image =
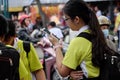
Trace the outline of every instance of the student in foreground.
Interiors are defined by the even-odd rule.
[[[113,54],[113,50],[110,49],[107,44],[104,36],[103,33],[100,28],[98,20],[94,12],[87,6],[85,2],[78,0],[69,0],[65,5],[63,9],[64,14],[66,23],[73,31],[79,31],[79,33],[78,35],[84,32],[88,33],[93,37],[91,41],[87,40],[86,38],[80,37],[75,37],[70,43],[64,57],[63,56],[61,49],[61,45],[59,44],[59,40],[56,38],[51,34],[49,37],[50,40],[55,48],[56,54],[56,63],[58,71],[62,77],[65,77],[70,75],[71,71],[77,70],[78,65],[80,68],[81,66],[81,74],[79,75],[79,79],[75,79],[77,80],[81,79],[86,80],[99,80],[100,68],[100,67],[104,60],[104,53],[109,54]]]
[[[4,43],[5,37],[5,36],[8,32],[9,31],[7,19],[1,14],[0,15],[0,40],[1,46],[0,44],[1,48],[0,48],[2,53],[3,50],[3,54],[0,55],[1,59],[0,57],[0,65],[1,63],[0,70],[1,68],[0,73],[1,71],[0,76],[0,80],[25,80],[25,78],[28,74],[28,73],[23,63],[19,57],[20,57],[18,51],[13,48],[11,47],[13,46],[8,45],[6,46],[2,43]],[[9,64],[4,62],[8,60],[6,59],[9,58],[11,65],[13,64],[13,66],[8,65]],[[2,60],[4,60],[3,64],[2,61]],[[4,45],[4,49],[3,46],[3,44]],[[8,51],[5,51],[6,50]]]
[[[9,32],[6,34],[4,42],[7,46],[8,44],[12,46],[18,50],[19,51],[21,60],[22,60],[25,67],[28,73],[28,76],[26,76],[25,80],[32,80],[32,76],[31,73],[35,74],[35,76],[36,80],[46,80],[45,74],[43,68],[43,67],[40,61],[33,45],[32,44],[31,42],[30,45],[30,52],[29,52],[27,57],[27,54],[24,49],[23,46],[23,41],[18,39],[16,36],[16,29],[15,25],[12,20],[8,20],[9,26],[8,25],[9,29]]]

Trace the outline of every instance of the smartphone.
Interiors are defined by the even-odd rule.
[[[48,29],[44,28],[41,30],[43,31],[49,36],[51,33]],[[60,39],[58,37],[53,34],[51,35],[55,36],[59,41]]]

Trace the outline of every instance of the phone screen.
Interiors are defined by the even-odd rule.
[[[51,33],[48,29],[44,28],[43,28],[42,32],[43,31],[49,36]],[[53,34],[51,35],[54,35],[59,41],[60,39],[58,37]]]

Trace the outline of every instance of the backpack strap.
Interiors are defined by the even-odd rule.
[[[78,37],[82,37],[90,41],[90,43],[92,39],[91,34],[90,34],[86,32],[83,32],[78,35],[76,36]]]
[[[28,58],[28,54],[30,51],[30,42],[26,41],[23,41],[23,47],[26,53],[26,54]]]
[[[90,41],[90,43],[92,39],[91,34],[90,34],[86,32],[83,32],[79,34],[78,33],[77,37],[82,37]],[[81,70],[81,67],[79,66],[77,66],[76,70]]]

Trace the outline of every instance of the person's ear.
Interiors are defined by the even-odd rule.
[[[80,19],[77,15],[74,20],[74,21],[77,25],[78,23],[79,25]]]

